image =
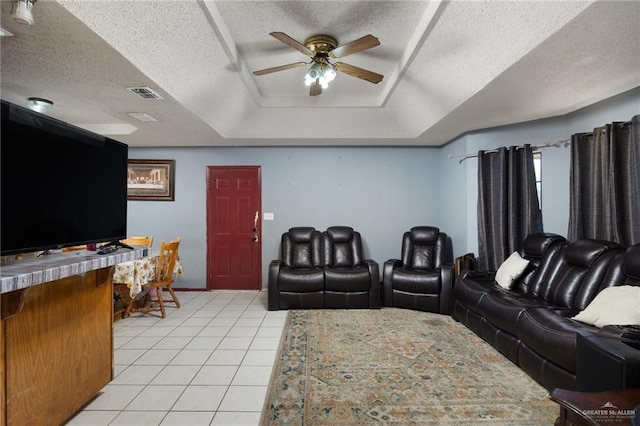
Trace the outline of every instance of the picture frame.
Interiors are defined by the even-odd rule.
[[[154,201],[174,201],[175,175],[175,160],[158,160],[136,159],[129,159],[127,170],[127,200]]]

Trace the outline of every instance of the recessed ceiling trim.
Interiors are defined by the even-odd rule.
[[[3,37],[8,37],[13,36],[15,35],[5,29],[1,27],[0,28],[0,36]]]
[[[253,99],[258,106],[262,106],[262,97],[253,79],[253,77],[246,65],[240,56],[235,42],[222,17],[218,9],[212,1],[197,0],[209,24],[214,32],[217,36],[221,46],[229,59],[231,64],[235,65],[236,69],[240,76],[245,86]]]
[[[379,97],[373,96],[356,98],[350,97],[331,96],[321,97],[319,96],[311,97],[304,93],[305,98],[285,96],[277,97],[269,97],[262,100],[261,107],[264,108],[324,108],[330,107],[339,108],[380,108]],[[328,94],[331,92],[324,92]]]
[[[388,77],[387,82],[383,88],[379,100],[379,106],[384,106],[387,102],[393,91],[417,54],[425,41],[431,30],[436,23],[436,17],[439,11],[445,7],[443,0],[434,0],[429,2],[420,20],[399,61],[397,66],[391,75]]]

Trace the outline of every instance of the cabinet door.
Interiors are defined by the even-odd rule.
[[[113,377],[112,305],[113,301],[112,287],[109,277],[111,267],[27,288],[24,293],[22,309],[14,315],[4,320],[6,392],[6,420],[8,425],[62,424],[100,391]]]

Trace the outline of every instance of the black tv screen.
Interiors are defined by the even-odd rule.
[[[0,245],[1,255],[24,253],[84,244],[115,241],[126,237],[127,207],[127,169],[128,147],[123,143],[98,135],[24,108],[2,101],[1,120],[0,159],[1,189],[0,220],[1,224]]]

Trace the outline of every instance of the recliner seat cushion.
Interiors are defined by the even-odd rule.
[[[280,291],[295,292],[301,293],[323,291],[324,289],[324,274],[322,269],[318,268],[289,268],[283,267],[280,271],[277,284]]]
[[[491,279],[485,279],[475,278],[471,275],[470,277],[461,277],[456,283],[454,289],[454,299],[471,311],[476,313],[480,313],[479,303],[488,294],[497,291],[507,291],[499,286]]]
[[[440,271],[408,270],[404,268],[396,268],[393,272],[392,278],[393,288],[395,290],[411,293],[428,294],[439,294],[441,289]]]
[[[365,292],[371,290],[371,283],[372,283],[368,268],[364,266],[344,268],[338,268],[326,266],[324,272],[325,281],[324,286],[326,291],[341,292]]]
[[[480,312],[485,319],[498,328],[515,336],[517,324],[520,316],[523,312],[530,308],[542,307],[547,308],[555,307],[556,306],[536,297],[525,294],[518,294],[514,292],[493,292],[488,294],[482,298],[479,304],[479,308]]]

